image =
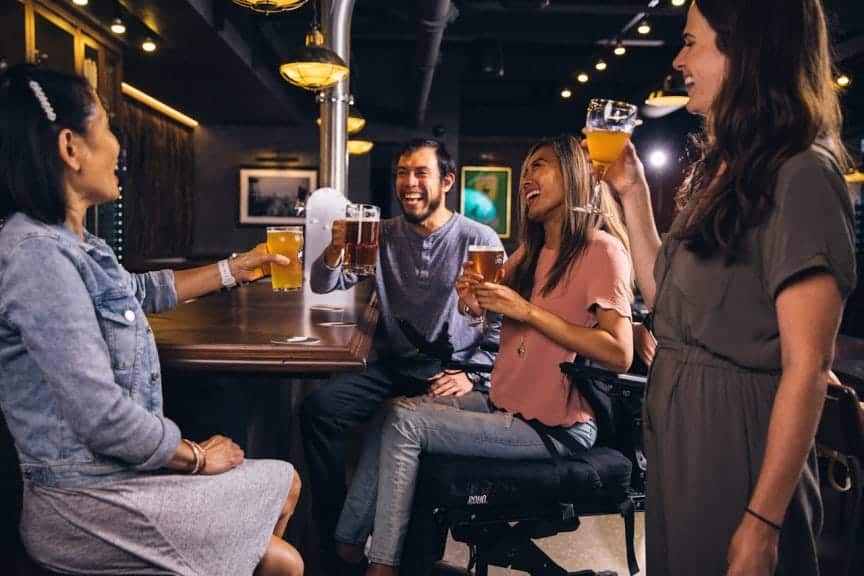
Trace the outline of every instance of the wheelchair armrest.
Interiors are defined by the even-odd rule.
[[[631,392],[642,392],[647,382],[647,376],[629,373],[616,373],[603,368],[570,362],[566,362],[559,365],[562,372],[570,378],[580,377],[597,379],[602,381],[610,386],[615,390],[627,390]]]

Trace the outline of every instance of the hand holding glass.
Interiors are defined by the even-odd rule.
[[[595,170],[596,182],[592,190],[591,200],[588,205],[575,207],[574,211],[601,216],[601,181],[610,165],[618,158],[626,145],[636,124],[637,107],[629,103],[603,99],[592,99],[588,106],[586,120],[586,132],[588,151]]]
[[[502,248],[476,245],[470,245],[468,249],[468,262],[472,265],[471,269],[473,272],[482,276],[484,282],[499,283],[502,276],[505,256]],[[483,310],[480,317],[471,322],[472,326],[480,325],[486,328],[486,311]]]

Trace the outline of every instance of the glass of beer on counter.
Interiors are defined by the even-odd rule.
[[[274,263],[270,263],[272,288],[274,292],[287,292],[301,290],[303,285],[303,261],[304,231],[303,226],[272,226],[267,228],[267,246],[270,253],[283,255],[291,259],[291,264],[287,266],[278,265]]]
[[[603,99],[593,99],[589,102],[586,118],[586,136],[588,149],[595,172],[596,180],[589,205],[574,207],[575,211],[589,214],[602,215],[601,202],[601,181],[610,165],[618,158],[629,140],[637,121],[637,106],[625,102]]]
[[[502,279],[505,254],[502,248],[492,246],[474,245],[469,245],[468,250],[468,262],[472,264],[471,270],[475,273],[483,276],[484,282],[498,283]],[[480,317],[470,324],[475,326],[482,325],[485,329],[486,323],[486,311],[483,310]]]
[[[380,225],[380,210],[377,206],[365,204],[349,204],[346,208],[346,216],[345,243],[343,261],[343,271],[353,274],[367,276],[375,275],[378,249]]]

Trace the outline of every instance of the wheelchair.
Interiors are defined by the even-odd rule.
[[[554,561],[531,540],[579,529],[580,517],[613,514],[623,516],[628,568],[631,575],[639,573],[634,546],[635,512],[643,509],[646,462],[641,450],[641,407],[646,375],[618,374],[584,364],[564,363],[561,368],[576,384],[592,406],[597,417],[599,433],[596,446],[563,459],[552,450],[547,460],[508,460],[442,455],[422,455],[412,513],[401,564],[405,574],[466,575],[486,576],[490,565],[525,571],[534,576],[618,576],[613,571],[591,571],[568,572]],[[443,368],[478,372],[489,371],[491,367],[465,364],[451,361],[452,349],[444,342],[425,342],[407,325],[402,328],[419,351],[440,360]],[[455,540],[469,545],[469,565],[463,569],[438,562],[443,555],[448,530]],[[543,430],[535,426],[542,438]]]

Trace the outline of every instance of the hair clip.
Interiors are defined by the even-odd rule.
[[[56,114],[47,97],[39,83],[34,80],[30,80],[29,85],[40,104],[40,105],[44,112],[47,119],[51,122],[55,122],[57,118]]]

